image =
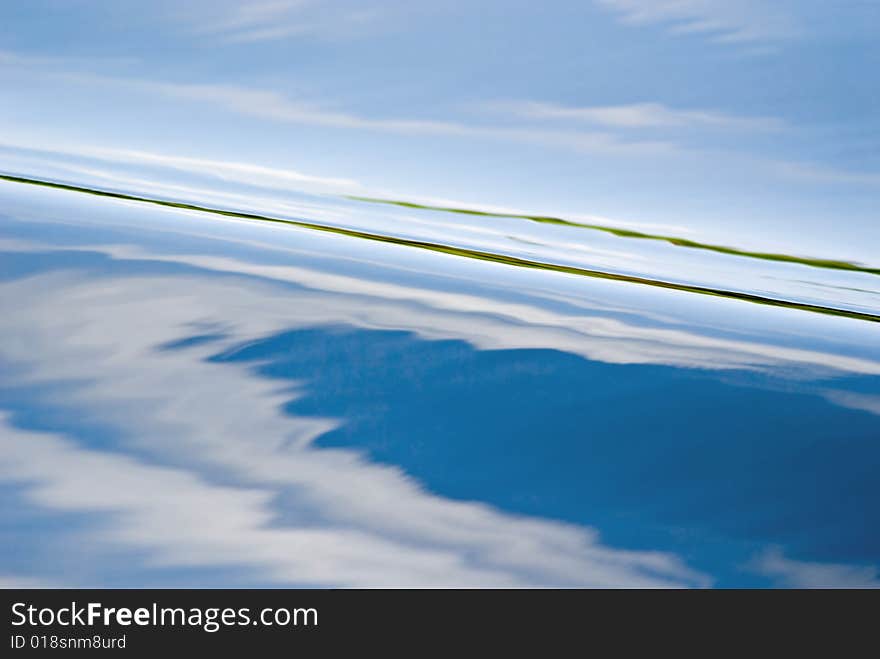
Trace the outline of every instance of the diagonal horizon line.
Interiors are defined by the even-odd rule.
[[[870,322],[880,322],[880,315],[870,313],[799,302],[749,293],[674,282],[586,268],[544,262],[479,250],[449,246],[431,242],[386,235],[300,220],[287,219],[139,196],[8,174],[0,174],[0,180],[98,196],[243,219],[275,223],[378,242],[393,244],[522,268],[534,269],[576,275],[585,277],[630,283],[709,296],[738,300],[751,303],[823,314]]]
[[[856,272],[880,276],[880,269],[846,261],[747,250],[733,247],[700,242],[668,235],[647,233],[600,224],[584,223],[551,216],[499,212],[453,207],[431,205],[399,200],[350,195],[345,198],[363,202],[391,205],[413,209],[462,214],[479,217],[524,219],[529,221],[597,231],[613,235],[617,237],[659,241],[680,247],[710,251],[735,256],[803,265],[811,267]]]

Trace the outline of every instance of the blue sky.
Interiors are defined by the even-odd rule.
[[[9,505],[0,511],[2,583],[194,584],[783,585],[878,585],[879,534],[866,520],[877,497],[878,348],[875,325],[862,320],[496,263],[320,232],[3,182],[0,273],[0,488]],[[744,258],[512,217],[481,219],[341,199],[352,194],[548,214],[726,245],[880,264],[880,91],[880,1],[793,0],[398,1],[226,0],[0,2],[0,171],[253,210],[453,246],[877,314],[876,274]]]
[[[126,150],[130,157],[199,159],[194,169],[263,167],[275,173],[303,175],[303,186],[329,179],[334,190],[515,208],[542,213],[591,214],[617,221],[676,227],[691,238],[749,247],[875,263],[880,230],[876,215],[880,193],[880,106],[874,72],[880,68],[880,4],[871,1],[645,0],[597,0],[593,2],[323,2],[304,0],[153,2],[38,1],[0,6],[0,76],[5,100],[0,106],[0,144],[82,153],[98,150],[110,161]]]

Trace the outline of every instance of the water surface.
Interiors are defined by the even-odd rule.
[[[4,572],[18,580],[55,585],[346,585],[738,586],[745,585],[873,585],[880,543],[874,516],[880,460],[880,355],[875,318],[832,313],[484,259],[312,228],[313,217],[278,223],[9,181],[2,183],[2,358]],[[814,266],[788,263],[785,267],[809,280]]]
[[[880,3],[855,0],[443,0],[159,0],[140,2],[28,0],[0,7],[0,212],[0,585],[91,586],[880,586],[880,220],[880,95]]]

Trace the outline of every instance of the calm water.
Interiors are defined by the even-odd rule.
[[[869,304],[797,309],[783,293],[817,276],[858,278],[864,301],[876,294],[876,275],[702,252],[695,254],[783,280],[757,301],[506,263],[296,225],[233,217],[9,181],[0,184],[4,204],[0,224],[0,377],[3,570],[22,582],[69,585],[584,585],[615,586],[876,585],[880,538],[875,506],[880,497],[880,342]],[[352,227],[377,210],[370,203],[326,201],[326,213],[287,219]],[[389,224],[413,217],[413,232],[447,220],[440,211],[391,209]],[[605,239],[630,252],[655,242],[615,236]],[[474,218],[472,229],[494,229],[493,219]],[[529,220],[506,218],[505,225],[529,229]]]
[[[0,586],[880,586],[880,94],[880,3],[860,0],[420,0],[151,0],[0,1]]]

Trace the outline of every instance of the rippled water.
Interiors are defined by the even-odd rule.
[[[142,2],[28,0],[0,4],[0,164],[0,586],[880,586],[880,96],[880,2],[759,0],[447,0],[157,0]]]
[[[469,214],[337,198],[290,195],[286,213],[203,206],[203,200],[151,197],[7,176],[0,189],[4,203],[0,225],[0,388],[5,572],[37,583],[119,585],[589,585],[594,586],[869,585],[880,548],[880,534],[871,519],[880,495],[880,360],[876,274],[870,267],[731,252],[710,248],[519,217]],[[435,240],[452,223],[454,243]]]

